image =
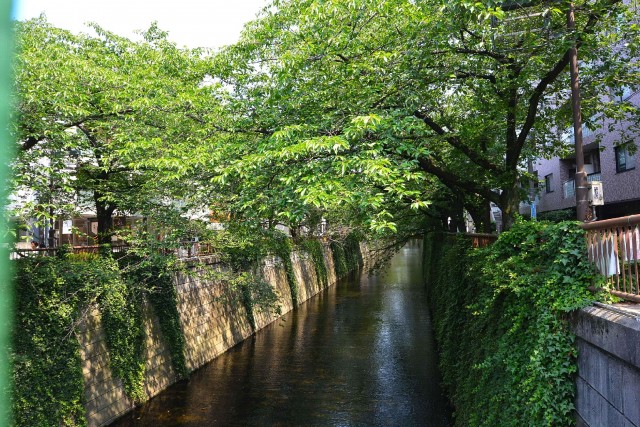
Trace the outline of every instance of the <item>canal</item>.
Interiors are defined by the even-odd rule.
[[[116,422],[113,426],[247,426],[300,425],[333,426],[450,426],[450,411],[441,391],[430,318],[422,276],[420,243],[414,241],[399,251],[385,270],[373,275],[355,275],[340,282],[272,324],[194,373],[190,380],[178,383]]]

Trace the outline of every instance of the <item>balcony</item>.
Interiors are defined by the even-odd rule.
[[[563,195],[565,199],[575,197],[575,180],[570,180],[563,183]],[[587,175],[587,182],[597,181],[601,181],[601,174],[600,172],[594,173]]]

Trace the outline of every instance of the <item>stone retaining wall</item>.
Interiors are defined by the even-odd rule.
[[[188,261],[193,274],[177,274],[176,281],[178,296],[178,308],[186,344],[185,352],[187,367],[190,371],[195,370],[253,334],[244,307],[233,307],[225,301],[226,284],[205,277],[207,269],[219,269],[224,268],[213,258],[202,258],[196,261]],[[96,307],[90,307],[88,314],[78,328],[85,383],[86,412],[89,427],[97,427],[106,425],[133,409],[133,403],[125,394],[121,381],[112,377],[109,367],[109,358],[99,312]],[[148,397],[153,397],[176,381],[177,377],[172,368],[169,349],[164,343],[159,324],[150,304],[145,304],[146,360],[145,391]],[[268,257],[261,263],[260,270],[262,278],[273,287],[278,296],[282,315],[294,309],[283,263],[278,257]],[[311,257],[304,253],[292,253],[293,268],[299,288],[299,303],[306,301],[324,289],[317,278]],[[337,281],[331,250],[325,246],[324,253],[328,276],[328,287]],[[272,313],[255,312],[254,316],[257,330],[262,329],[279,317]],[[368,260],[371,255],[366,246],[361,245],[364,260]]]
[[[640,426],[640,310],[636,304],[616,305],[609,307],[602,305],[579,310],[572,320],[572,328],[577,337],[578,357],[578,375],[576,379],[576,417],[578,426],[602,427],[627,427]]]

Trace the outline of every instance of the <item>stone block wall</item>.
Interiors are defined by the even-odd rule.
[[[78,336],[81,346],[82,367],[85,380],[85,407],[89,427],[95,427],[107,424],[134,408],[134,403],[126,395],[121,381],[113,376],[109,367],[109,355],[104,332],[101,326],[101,316],[96,306],[88,307],[88,312],[78,327]],[[169,349],[164,344],[158,320],[154,315],[150,304],[146,303],[143,308],[146,343],[145,355],[146,363],[144,389],[147,396],[154,396],[177,380],[172,368]]]
[[[78,338],[80,342],[83,374],[85,379],[85,406],[89,427],[105,424],[132,408],[132,402],[127,397],[120,381],[112,377],[109,367],[109,354],[107,350],[105,335],[101,325],[100,313],[96,307],[89,307],[86,315],[78,328]]]
[[[578,426],[602,427],[629,427],[640,426],[640,310],[633,305],[611,306],[600,305],[580,310],[572,320],[572,328],[577,337],[578,357],[578,375],[576,379],[576,417]]]
[[[195,370],[252,334],[245,307],[233,306],[228,302],[231,297],[226,284],[207,277],[207,271],[223,268],[215,259],[203,259],[197,262],[192,262],[190,266],[191,274],[178,274],[176,280],[178,299],[178,309],[186,345],[185,352],[187,367],[189,371]]]
[[[245,309],[228,303],[228,287],[223,283],[212,278],[207,272],[224,268],[216,259],[211,257],[187,262],[192,274],[177,274],[175,279],[178,296],[178,309],[186,344],[185,355],[188,370],[194,371],[253,334]],[[91,306],[78,329],[85,384],[85,406],[89,427],[98,427],[106,425],[133,409],[134,404],[125,394],[121,381],[111,375],[109,367],[109,357],[98,309]],[[146,368],[144,389],[149,399],[176,382],[177,377],[171,365],[170,351],[164,342],[158,321],[150,304],[145,304],[144,311],[146,339]],[[260,275],[277,292],[281,316],[294,308],[283,262],[278,257],[268,257],[260,264]],[[293,268],[299,288],[299,305],[324,289],[319,283],[311,257],[304,253],[292,253]],[[328,276],[328,286],[334,285],[337,280],[331,249],[324,247],[324,253]],[[254,316],[257,330],[263,328],[278,318],[277,314],[255,311]],[[369,256],[366,246],[362,246],[364,260]]]

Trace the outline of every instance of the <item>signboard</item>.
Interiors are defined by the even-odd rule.
[[[593,181],[589,183],[589,188],[588,199],[592,206],[597,206],[604,205],[603,186],[601,181]]]
[[[62,233],[63,235],[67,235],[72,234],[73,222],[72,220],[64,220],[62,223]]]
[[[98,223],[97,221],[95,222],[91,222],[90,230],[91,234],[96,235],[98,234]]]
[[[537,204],[533,203],[531,205],[531,219],[534,219],[534,221],[537,217],[537,210],[536,205]]]

